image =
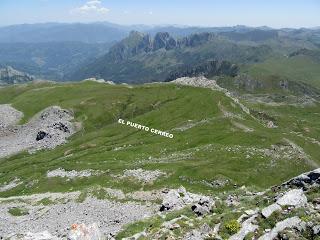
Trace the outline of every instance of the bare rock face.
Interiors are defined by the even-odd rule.
[[[178,46],[181,47],[196,47],[204,44],[216,38],[216,35],[213,33],[206,32],[202,33],[196,33],[178,40]]]
[[[155,35],[155,36],[153,44],[153,50],[155,51],[159,49],[164,48],[167,50],[174,49],[177,45],[177,44],[176,40],[169,35],[169,33],[165,32],[160,32]]]
[[[116,62],[120,62],[131,57],[135,56],[139,54],[151,52],[161,49],[169,50],[177,47],[177,41],[166,32],[161,32],[156,34],[153,39],[150,35],[135,31],[131,31],[128,37],[113,46],[110,50],[107,56],[109,58]]]
[[[201,63],[195,66],[194,65],[190,66],[186,65],[180,67],[174,71],[170,73],[169,74],[166,80],[166,81],[170,81],[183,77],[193,77],[202,76],[209,77],[223,75],[232,76],[232,77],[237,75],[239,70],[238,66],[227,61],[223,61],[211,60],[213,61],[209,61]]]

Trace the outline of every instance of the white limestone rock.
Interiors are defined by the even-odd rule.
[[[282,197],[277,200],[277,204],[278,204],[281,206],[289,205],[290,206],[300,207],[306,204],[307,202],[307,198],[303,192],[303,190],[301,189],[294,189],[285,193]]]
[[[273,212],[278,211],[280,211],[282,208],[276,203],[273,204],[268,206],[262,209],[261,213],[263,217],[267,218],[271,216]]]
[[[282,221],[277,223],[275,227],[269,232],[261,236],[258,240],[269,240],[273,239],[277,237],[278,233],[288,228],[300,227],[305,224],[303,224],[299,217],[295,216],[295,217],[288,218]]]
[[[258,215],[256,214],[245,220],[241,225],[241,229],[235,234],[230,237],[229,240],[243,240],[246,236],[248,233],[253,232],[260,226],[253,224],[253,222]]]

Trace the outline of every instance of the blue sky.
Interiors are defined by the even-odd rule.
[[[320,0],[155,0],[44,0],[0,0],[0,25],[6,25],[26,23],[51,22],[81,22],[108,21],[121,24],[146,24],[150,25],[169,24],[206,26],[226,26],[237,25],[260,26],[265,25],[278,28],[281,27],[309,27],[320,26]]]

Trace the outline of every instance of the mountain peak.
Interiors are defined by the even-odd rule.
[[[163,48],[167,50],[174,49],[177,45],[177,40],[170,36],[170,34],[166,32],[161,32],[156,34],[153,39],[149,34],[142,33],[138,31],[131,31],[128,37],[124,39],[115,45],[111,48],[109,53],[107,56],[111,57],[114,61],[120,61],[124,60],[141,53],[145,53],[158,50]]]
[[[153,43],[153,50],[155,51],[159,49],[164,48],[167,50],[169,50],[174,48],[177,46],[177,42],[173,37],[172,38],[168,32],[159,32],[155,35]]]

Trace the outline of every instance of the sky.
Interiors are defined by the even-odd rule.
[[[267,26],[276,28],[289,27],[299,28],[300,27],[313,27],[320,26],[320,0],[155,0],[43,0],[0,0],[0,25],[4,26],[8,25],[28,23],[59,22],[89,22],[106,21],[115,23],[128,25],[135,24],[158,25],[165,25],[170,24],[200,26],[232,26],[236,25],[259,26]]]

